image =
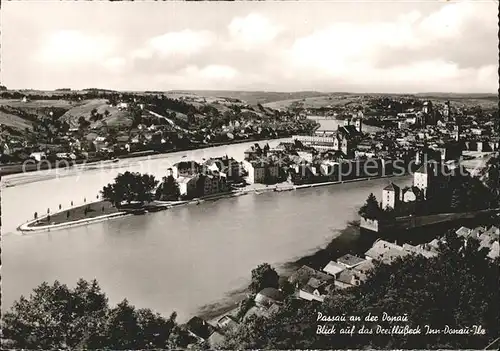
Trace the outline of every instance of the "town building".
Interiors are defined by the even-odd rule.
[[[195,316],[189,320],[186,324],[186,328],[189,334],[200,342],[208,341],[213,334],[217,332],[216,328],[203,319],[197,316]]]
[[[423,104],[422,112],[426,114],[431,114],[433,110],[432,102],[430,101],[425,101]]]
[[[240,163],[233,158],[226,156],[214,158],[211,158],[204,163],[204,165],[208,170],[213,171],[217,171],[228,179],[239,179],[241,175],[241,167]]]
[[[366,261],[367,260],[350,254],[347,254],[337,259],[337,263],[343,266],[348,269],[349,269],[353,268],[362,263]]]
[[[382,208],[384,209],[393,208],[391,209],[396,209],[400,200],[400,197],[401,191],[400,187],[395,184],[391,182],[390,184],[383,189],[382,194]]]
[[[256,296],[255,299],[255,303],[257,307],[260,307],[267,308],[274,304],[281,304],[283,301],[284,297],[282,293],[278,289],[270,287],[262,289]]]
[[[416,255],[421,255],[427,258],[430,258],[435,257],[439,254],[437,252],[431,249],[427,249],[425,245],[414,246],[409,244],[404,243],[406,244],[403,244],[403,249],[407,252]]]
[[[47,158],[46,153],[44,152],[34,152],[30,154],[30,158],[34,159],[38,162],[40,162],[45,159]]]
[[[226,315],[222,317],[217,321],[217,327],[222,331],[226,331],[233,330],[238,327],[239,324],[232,316]]]
[[[369,250],[365,252],[365,258],[367,259],[389,264],[393,262],[397,258],[406,256],[410,254],[402,248],[403,247],[393,243],[388,242],[384,240],[377,240]]]
[[[248,161],[251,161],[267,155],[267,153],[270,149],[269,145],[267,143],[262,149],[258,143],[255,143],[255,144],[251,146],[246,150],[244,152],[244,159]]]
[[[202,169],[202,166],[198,163],[194,161],[182,161],[173,165],[171,169],[172,173],[172,176],[177,179],[179,177],[183,176],[183,177],[196,175],[197,174],[201,173]]]
[[[443,113],[443,117],[445,121],[449,121],[451,112],[450,105],[450,101],[446,101],[444,105]]]
[[[243,168],[248,172],[247,180],[248,184],[273,182],[279,178],[279,168],[277,164],[273,162],[266,160],[259,161],[255,160],[249,161],[245,160],[242,162]]]
[[[339,141],[336,136],[332,135],[322,136],[324,135],[293,135],[292,139],[301,142],[305,146],[309,147],[313,147],[319,150],[338,150]]]
[[[217,193],[227,191],[226,182],[226,178],[222,177],[220,173],[216,171],[211,171],[204,174],[199,175],[199,181],[202,182],[202,187],[203,191],[198,195],[203,196],[213,195]]]
[[[197,176],[199,175],[193,175],[191,176],[181,176],[176,179],[177,182],[179,186],[180,195],[183,196],[190,198],[196,197],[198,194],[198,185],[197,187],[199,177]]]
[[[303,266],[291,275],[288,280],[294,286],[297,291],[298,297],[308,301],[316,301],[323,302],[334,280],[334,277],[316,270],[307,266]]]
[[[339,288],[343,289],[348,288],[355,286],[359,286],[361,284],[361,280],[358,275],[357,276],[353,270],[343,270],[335,280],[334,285]]]
[[[323,269],[323,271],[329,274],[334,277],[338,277],[338,276],[342,271],[346,269],[346,267],[334,261],[330,261]]]
[[[417,187],[422,192],[424,199],[427,199],[429,192],[432,192],[434,196],[438,196],[442,190],[448,188],[449,184],[449,178],[458,171],[456,169],[453,173],[446,165],[442,163],[432,162],[427,162],[421,165],[421,166],[414,174],[413,186]]]
[[[421,196],[421,192],[418,187],[414,186],[406,188],[405,187],[402,191],[402,202],[406,203],[413,202],[414,202],[418,200],[422,200]]]

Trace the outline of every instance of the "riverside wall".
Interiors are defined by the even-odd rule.
[[[396,177],[393,175],[386,175],[388,176],[360,178],[342,181],[327,182],[319,183],[297,185],[273,186],[264,187],[256,189],[244,189],[215,194],[210,195],[197,199],[184,201],[168,202],[157,201],[158,204],[166,206],[162,210],[173,207],[191,204],[198,204],[202,202],[207,201],[250,194],[257,194],[272,191],[279,192],[296,190],[300,189],[317,187],[364,181],[375,179]],[[34,226],[35,223],[47,217],[46,215],[37,219],[31,220],[19,226],[17,230],[23,233],[44,232],[53,230],[64,229],[91,224],[132,214],[124,211],[111,214],[85,219],[41,226]]]
[[[396,218],[395,220],[382,220],[382,221],[363,218],[362,216],[360,219],[360,227],[370,231],[379,233],[397,230],[406,230],[428,226],[443,223],[466,219],[471,219],[477,217],[475,216],[492,214],[499,211],[500,209],[490,209],[477,211],[457,213],[446,213],[423,216],[409,216]]]

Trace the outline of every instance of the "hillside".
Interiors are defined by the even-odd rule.
[[[365,105],[371,97],[379,97],[390,96],[395,97],[399,96],[407,98],[412,97],[420,99],[427,99],[437,103],[443,103],[449,100],[455,105],[471,107],[472,106],[479,106],[485,110],[493,110],[498,109],[499,98],[493,94],[463,94],[441,93],[422,93],[413,95],[403,94],[363,94],[341,93],[332,93],[332,94],[293,99],[284,100],[267,103],[264,106],[276,109],[285,109],[294,107],[309,108],[316,108],[342,106],[353,104]]]
[[[90,121],[91,111],[96,108],[97,113],[105,115],[106,109],[109,113],[109,115],[104,117],[102,121],[105,121],[108,126],[113,127],[118,127],[129,126],[132,122],[127,111],[121,111],[116,107],[109,106],[106,99],[96,99],[92,100],[87,100],[76,104],[61,117],[64,121],[68,122],[72,128],[78,127],[78,120],[81,115],[87,120]],[[99,121],[91,123],[91,126],[97,126],[103,123]]]
[[[275,109],[286,109],[291,107],[312,108],[343,106],[353,103],[363,103],[363,98],[359,95],[350,94],[346,93],[336,93],[325,95],[317,96],[294,99],[284,100],[267,103],[263,106]]]
[[[186,95],[194,95],[206,97],[224,97],[242,100],[252,105],[260,104],[264,104],[276,101],[296,99],[301,99],[310,97],[328,95],[325,93],[309,91],[299,92],[277,92],[255,91],[234,91],[212,90],[207,91],[203,90],[184,90],[182,91],[171,91],[167,93]]]
[[[26,128],[32,129],[34,127],[33,126],[32,122],[26,119],[16,115],[12,113],[6,112],[4,111],[3,107],[4,106],[0,107],[0,123],[8,127],[18,130],[23,130]]]

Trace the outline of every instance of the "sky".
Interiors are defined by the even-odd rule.
[[[498,4],[496,0],[470,1],[421,0],[417,1],[342,1],[142,2],[25,1],[3,2],[1,14],[1,82],[11,89],[102,88],[118,90],[232,90],[362,92],[401,93],[431,92],[494,93],[498,92]]]

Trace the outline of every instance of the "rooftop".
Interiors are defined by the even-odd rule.
[[[197,316],[196,316],[192,318],[185,324],[190,332],[203,339],[207,340],[210,336],[215,330],[216,329],[207,322],[201,318]]]
[[[395,192],[400,190],[400,187],[395,184],[391,182],[390,184],[386,186],[383,190],[389,191],[393,191]]]
[[[270,287],[262,289],[258,294],[257,293],[256,300],[260,297],[262,297],[273,300],[277,301],[281,301],[283,299],[283,295],[282,294],[278,289]]]
[[[293,284],[298,284],[300,287],[307,284],[312,277],[320,281],[330,281],[334,278],[329,275],[316,270],[310,267],[304,265],[298,270],[292,274],[289,278],[289,282]]]
[[[338,264],[339,263],[348,266],[352,267],[361,263],[365,261],[365,259],[349,254],[347,254],[337,259]]]
[[[336,275],[346,269],[346,267],[336,262],[332,261],[330,261],[323,269],[323,271],[327,273],[332,275]]]

